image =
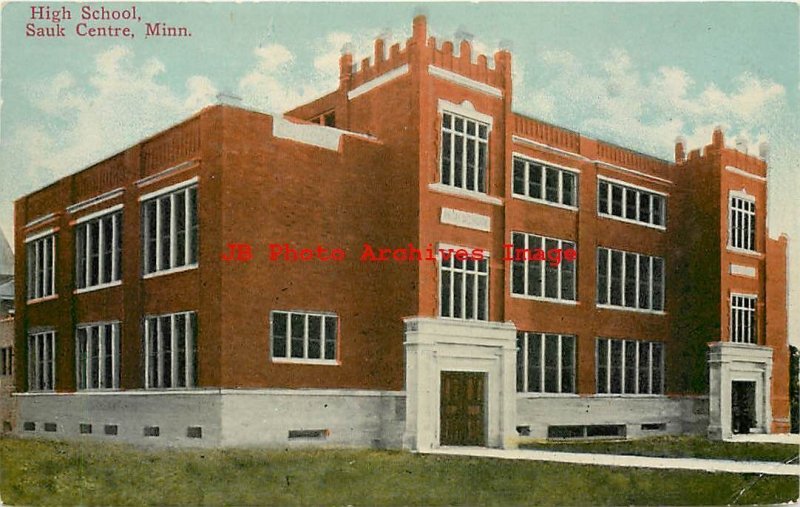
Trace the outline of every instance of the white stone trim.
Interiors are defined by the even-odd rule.
[[[66,208],[68,213],[72,214],[87,208],[118,197],[124,194],[124,188],[121,187],[101,194],[69,206]]]
[[[168,194],[172,192],[192,185],[198,182],[200,177],[195,176],[194,177],[154,191],[139,196],[138,201],[143,202],[162,195]]]
[[[32,220],[25,225],[24,228],[30,228],[43,223],[51,220],[56,217],[56,213],[49,213],[49,214],[38,217],[36,219]]]
[[[748,266],[731,263],[729,267],[729,271],[731,275],[747,277],[752,278],[756,278],[757,275],[756,268],[752,266]]]
[[[494,205],[503,205],[503,199],[478,192],[466,190],[437,182],[428,184],[428,189],[435,192],[478,201]]]
[[[674,186],[674,182],[666,179],[651,175],[638,171],[631,169],[626,168],[618,165],[609,163],[604,161],[597,160],[593,160],[593,162],[603,167],[635,175],[646,179],[650,179],[667,185]]]
[[[491,228],[490,224],[491,220],[489,216],[450,208],[441,207],[440,223],[450,225],[486,232],[490,232]]]
[[[147,279],[154,278],[159,276],[166,275],[197,269],[199,265],[196,261],[195,263],[176,267],[168,269],[157,271],[142,275],[142,279]]]
[[[163,170],[159,172],[136,181],[135,184],[138,187],[143,187],[149,185],[174,174],[190,168],[198,164],[196,160],[188,160]]]
[[[24,240],[24,243],[32,242],[58,232],[59,228],[55,227],[50,228],[46,229],[27,236]]]
[[[87,222],[92,220],[115,212],[123,209],[124,205],[121,203],[116,205],[79,217],[70,223],[70,225],[76,225]]]
[[[408,63],[383,74],[371,80],[364,83],[348,92],[347,97],[349,101],[380,86],[392,80],[400,77],[408,73],[409,69]]]
[[[442,68],[429,64],[428,67],[428,71],[430,75],[459,85],[465,86],[474,90],[499,98],[503,98],[503,91],[500,89],[495,87],[472,79]]]
[[[756,202],[756,198],[754,195],[750,194],[744,188],[741,190],[735,190],[733,189],[729,190],[729,206],[730,204],[730,198],[735,197],[746,200],[750,202],[755,203]]]
[[[443,99],[438,99],[437,108],[438,113],[448,112],[487,124],[490,131],[493,123],[493,116],[479,112],[470,101],[465,100],[460,104],[456,104]]]
[[[730,172],[742,176],[759,181],[766,182],[767,178],[747,172],[743,170],[733,166],[726,166],[725,169]]]

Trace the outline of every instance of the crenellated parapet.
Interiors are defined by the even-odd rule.
[[[503,89],[511,88],[511,54],[505,50],[500,50],[494,53],[491,66],[488,55],[474,53],[471,41],[461,40],[456,48],[454,41],[438,41],[427,33],[427,22],[425,16],[418,16],[414,19],[412,36],[402,45],[398,43],[388,48],[388,55],[385,40],[381,38],[375,39],[373,54],[355,63],[351,52],[344,52],[340,58],[340,88],[350,90],[412,62],[412,55],[416,54],[421,65],[431,65],[492,87]]]

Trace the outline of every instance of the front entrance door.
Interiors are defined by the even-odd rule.
[[[755,399],[756,382],[752,381],[733,381],[731,395],[731,408],[732,430],[733,434],[745,434],[749,433],[751,428],[756,426]]]
[[[477,372],[441,372],[440,412],[440,445],[486,446],[485,418],[486,414],[485,405],[485,384],[486,374]]]

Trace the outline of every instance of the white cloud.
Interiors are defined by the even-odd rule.
[[[733,146],[737,137],[745,136],[750,151],[757,153],[758,143],[767,139],[771,123],[786,104],[786,90],[781,85],[751,74],[743,74],[736,79],[729,90],[724,90],[713,82],[705,83],[701,89],[696,89],[696,82],[685,70],[678,67],[662,67],[653,72],[642,71],[624,50],[615,50],[598,66],[586,65],[569,52],[560,49],[540,52],[535,59],[536,74],[529,75],[529,91],[517,86],[517,104],[535,116],[665,157],[671,156],[675,137],[681,135],[687,139],[689,147],[701,147],[708,144],[714,127],[720,124],[725,129],[727,142]]]

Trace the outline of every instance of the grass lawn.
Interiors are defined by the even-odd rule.
[[[635,469],[410,454],[398,451],[354,450],[147,450],[112,444],[57,442],[0,438],[0,496],[10,505],[153,505],[366,505],[705,505],[782,503],[798,498],[798,478]]]
[[[710,441],[700,436],[685,436],[681,437],[669,436],[667,437],[656,437],[632,440],[608,441],[599,440],[591,441],[553,441],[529,443],[521,446],[522,448],[569,452],[582,452],[660,457],[686,457],[735,460],[740,461],[765,461],[786,462],[792,459],[797,462],[800,446],[784,444]]]

